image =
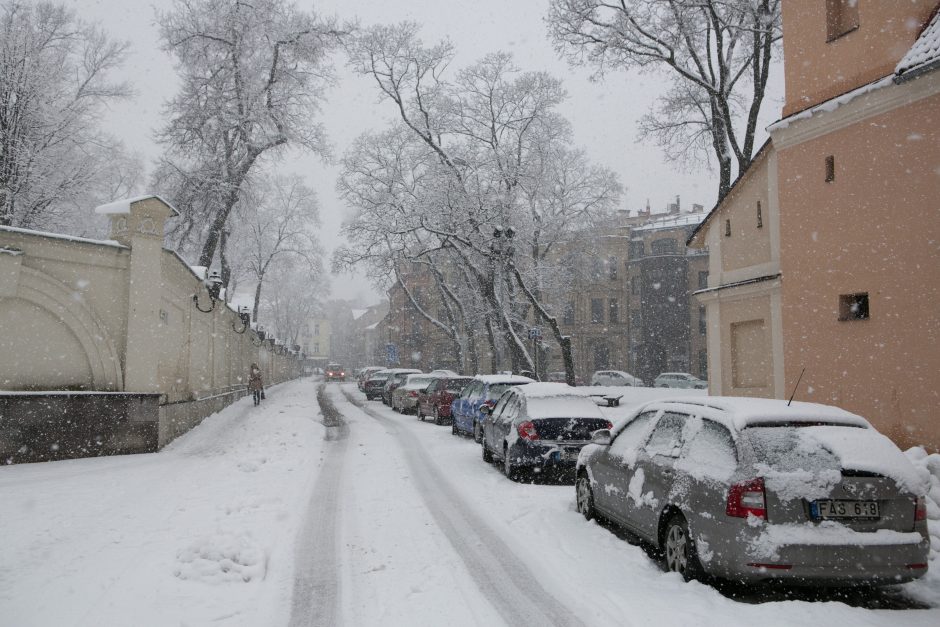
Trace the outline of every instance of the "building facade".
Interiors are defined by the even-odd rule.
[[[940,215],[936,210],[940,191],[940,19],[936,0],[897,3],[874,0],[783,3],[786,100],[782,120],[770,126],[771,143],[693,237],[692,245],[707,244],[723,273],[711,277],[702,302],[720,313],[708,322],[712,369],[721,368],[722,376],[710,378],[712,393],[765,395],[831,403],[863,415],[902,446],[917,444],[940,448],[940,425],[934,415],[940,391]],[[763,211],[765,235],[755,236],[758,211]]]

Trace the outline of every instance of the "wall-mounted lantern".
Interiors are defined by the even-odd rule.
[[[196,307],[200,312],[209,313],[213,311],[220,295],[222,284],[222,280],[219,272],[214,270],[209,275],[207,280],[203,282],[209,294],[211,304],[209,309],[202,309],[199,304],[198,294],[193,294],[193,301]]]
[[[265,337],[265,332],[262,325],[258,325],[256,332],[257,342],[253,337],[252,342],[253,346],[260,347],[264,343]]]
[[[251,318],[250,309],[246,306],[241,306],[238,311],[238,316],[242,325],[242,330],[237,329],[233,320],[232,324],[233,331],[238,334],[244,334],[250,326]]]

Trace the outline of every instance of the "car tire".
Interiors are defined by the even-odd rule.
[[[586,471],[582,470],[578,475],[576,481],[576,500],[577,510],[589,521],[598,517],[594,506],[594,499],[589,477]]]
[[[688,524],[685,518],[680,514],[674,514],[665,525],[662,547],[664,566],[666,571],[678,572],[687,581],[702,578],[702,568],[697,556],[693,541],[689,533]]]
[[[518,466],[512,463],[511,457],[510,457],[508,445],[504,445],[503,458],[503,472],[508,479],[512,481],[519,481],[520,472]]]
[[[457,425],[456,419],[452,417],[452,435],[456,436],[460,436],[459,431]]]
[[[476,443],[482,443],[482,429],[478,422],[474,421],[473,436]]]
[[[425,418],[425,415],[421,412],[420,405],[416,408],[416,415],[418,419],[419,420],[423,422]]]
[[[442,419],[441,419],[439,411],[437,407],[435,407],[433,411],[433,416],[434,424],[437,425],[441,425],[442,423]]]
[[[482,459],[484,462],[489,464],[493,462],[494,458],[492,453],[487,446],[485,437],[482,443]]]

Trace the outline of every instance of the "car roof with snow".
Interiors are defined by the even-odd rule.
[[[495,375],[477,375],[473,378],[488,384],[497,384],[501,383],[518,384],[527,384],[535,382],[531,378],[519,375],[510,375],[499,374]]]
[[[535,418],[548,418],[555,417],[574,418],[605,418],[596,403],[578,389],[564,383],[542,382],[534,382],[529,384],[512,389],[509,393],[513,393],[524,398],[528,416]]]
[[[808,402],[794,402],[790,405],[786,400],[743,397],[700,396],[696,397],[663,398],[652,402],[644,406],[644,410],[653,408],[674,409],[681,411],[693,411],[698,415],[712,419],[723,424],[733,431],[739,431],[750,426],[796,423],[817,424],[823,423],[831,425],[871,428],[870,423],[863,418],[838,407]]]
[[[421,373],[417,373],[408,375],[402,388],[421,387],[425,387],[432,381],[439,377],[434,375]]]
[[[389,372],[393,374],[420,374],[423,372],[419,369],[397,368],[389,369],[383,372]]]

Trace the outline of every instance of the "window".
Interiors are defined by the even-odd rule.
[[[641,241],[631,241],[629,249],[629,255],[631,259],[640,258],[644,256],[645,252],[645,242]]]
[[[709,271],[700,271],[698,274],[698,285],[699,289],[704,289],[708,287],[708,281]]]
[[[731,234],[731,223],[730,219],[726,219],[725,224],[725,236],[730,238]]]
[[[602,275],[602,264],[601,260],[597,258],[592,258],[592,278],[595,280],[599,280]]]
[[[570,301],[565,304],[563,315],[563,325],[571,325],[575,324],[575,303],[572,301]]]
[[[689,421],[689,428],[685,438],[686,442],[678,467],[683,469],[687,468],[695,472],[703,472],[707,475],[722,479],[732,474],[737,466],[737,456],[733,438],[727,428],[710,420],[696,418]]]
[[[699,306],[699,314],[698,323],[699,331],[700,335],[706,335],[707,330],[706,306]]]
[[[651,457],[657,455],[672,456],[681,445],[681,434],[687,418],[685,414],[671,413],[665,413],[659,421],[646,446],[646,451]]]
[[[603,303],[603,299],[591,299],[591,323],[604,323]]]
[[[610,298],[608,302],[608,322],[615,324],[619,322],[618,299],[614,298]]]
[[[699,377],[703,380],[707,380],[708,376],[708,369],[707,350],[700,350],[698,355],[699,363]]]
[[[314,355],[315,354],[319,354],[320,350],[319,347],[319,343],[314,343],[313,348]]]
[[[314,324],[314,335],[319,336],[320,334],[320,325],[318,322]]]
[[[640,295],[640,282],[639,277],[631,277],[630,281],[631,287],[631,295]]]
[[[758,200],[756,210],[757,208],[757,228],[762,228],[763,226],[762,207],[761,202],[762,201]]]
[[[608,260],[608,271],[609,279],[616,280],[618,276],[618,259],[615,257],[610,257]]]
[[[678,251],[676,240],[672,239],[660,239],[651,243],[652,255],[659,255],[675,253]]]
[[[628,461],[635,461],[635,450],[642,441],[648,432],[649,427],[653,419],[658,412],[654,410],[645,412],[628,422],[616,436],[609,449],[609,455]]]
[[[869,297],[868,293],[856,293],[854,294],[840,295],[839,300],[839,321],[860,320],[869,319]]]
[[[843,36],[855,30],[859,27],[859,19],[858,0],[826,0],[827,40],[830,42]]]
[[[835,176],[834,155],[826,156],[825,163],[825,182],[834,182]]]

